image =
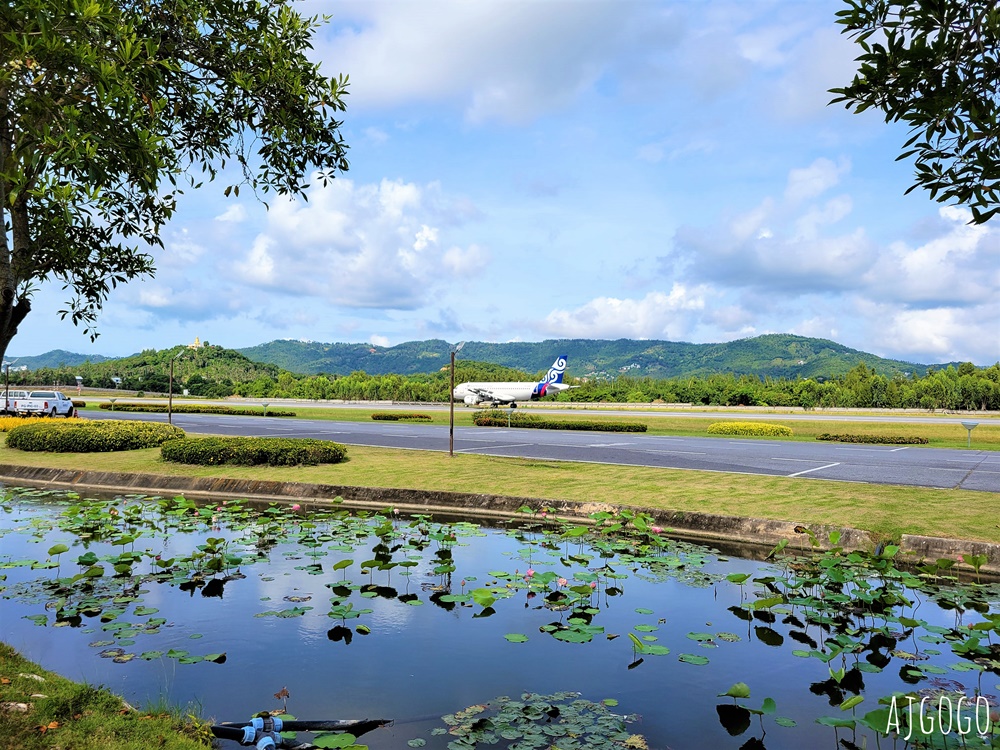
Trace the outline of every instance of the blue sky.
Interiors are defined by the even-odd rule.
[[[876,354],[922,363],[967,359],[985,366],[1000,359],[1000,223],[974,228],[965,209],[943,206],[910,187],[912,165],[894,160],[908,133],[875,112],[857,116],[828,103],[827,89],[850,82],[857,52],[835,23],[835,0],[658,1],[654,0],[483,0],[471,1],[307,0],[301,10],[334,15],[316,39],[315,52],[328,76],[346,72],[351,80],[343,129],[352,169],[303,201],[274,203],[269,211],[246,195],[225,199],[218,183],[187,195],[166,234],[156,276],[115,289],[100,321],[96,344],[56,315],[67,293],[44,285],[8,351],[13,357],[58,349],[115,356],[202,339],[236,349],[282,338],[391,344],[420,339],[504,341],[578,337],[662,339],[713,343],[774,332],[823,337]]]

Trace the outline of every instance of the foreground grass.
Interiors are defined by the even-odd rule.
[[[196,725],[166,713],[153,714],[127,710],[119,697],[103,689],[73,682],[54,673],[48,672],[17,654],[10,646],[0,642],[0,747],[22,750],[39,750],[55,748],[78,750],[203,750],[211,745],[207,734]]]
[[[996,512],[1000,493],[858,484],[809,479],[508,458],[463,454],[450,458],[447,454],[351,446],[348,450],[348,461],[342,464],[300,467],[187,466],[161,461],[158,449],[102,454],[42,454],[0,448],[0,463],[81,470],[280,481],[505,495],[556,501],[602,502],[663,510],[710,513],[854,527],[897,539],[903,532],[1000,543],[1000,526]]]

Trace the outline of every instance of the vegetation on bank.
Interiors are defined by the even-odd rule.
[[[629,403],[685,403],[716,406],[791,406],[807,408],[891,408],[969,410],[1000,410],[1000,362],[984,369],[967,363],[922,373],[883,375],[861,362],[841,377],[775,378],[729,372],[699,376],[658,379],[625,375],[567,379],[577,387],[559,394],[558,401]],[[75,366],[10,373],[11,387],[75,383],[79,374],[85,387],[115,388],[114,378],[120,378],[122,390],[146,393],[167,393],[170,361],[174,363],[173,393],[212,398],[234,395],[257,398],[333,399],[355,401],[447,402],[450,383],[449,367],[431,373],[372,375],[359,371],[348,374],[296,375],[273,366],[256,363],[235,351],[209,345],[196,350],[181,346],[162,351],[149,350],[133,357]],[[456,362],[456,381],[538,381],[545,372],[529,373],[488,363],[460,360]]]
[[[73,682],[59,675],[42,669],[36,664],[22,657],[7,644],[0,643],[0,735],[3,739],[3,746],[20,750],[50,750],[54,748],[72,748],[76,750],[204,750],[212,745],[207,727],[195,721],[181,718],[178,713],[133,711],[128,709],[121,699],[105,689]]]

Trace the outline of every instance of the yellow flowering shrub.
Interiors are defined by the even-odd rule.
[[[28,420],[21,420],[21,424],[8,432],[6,446],[10,448],[28,451],[67,452],[82,453],[132,450],[155,447],[168,440],[185,436],[184,430],[165,423],[122,420],[96,420],[74,419],[63,420],[41,419],[28,424]]]
[[[28,417],[6,416],[0,416],[0,432],[8,432],[16,427],[41,422],[50,422],[53,420],[48,417]],[[71,423],[85,421],[78,418],[71,418],[67,420],[61,420],[60,423]]]
[[[709,426],[707,430],[708,434],[769,437],[778,436],[793,436],[793,430],[785,425],[757,422],[731,421],[714,423]]]

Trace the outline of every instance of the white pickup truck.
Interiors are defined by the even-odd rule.
[[[0,404],[5,412],[22,416],[28,416],[32,415],[53,417],[60,416],[68,418],[74,415],[74,406],[72,400],[59,391],[11,391],[6,393],[0,393],[4,397]]]

